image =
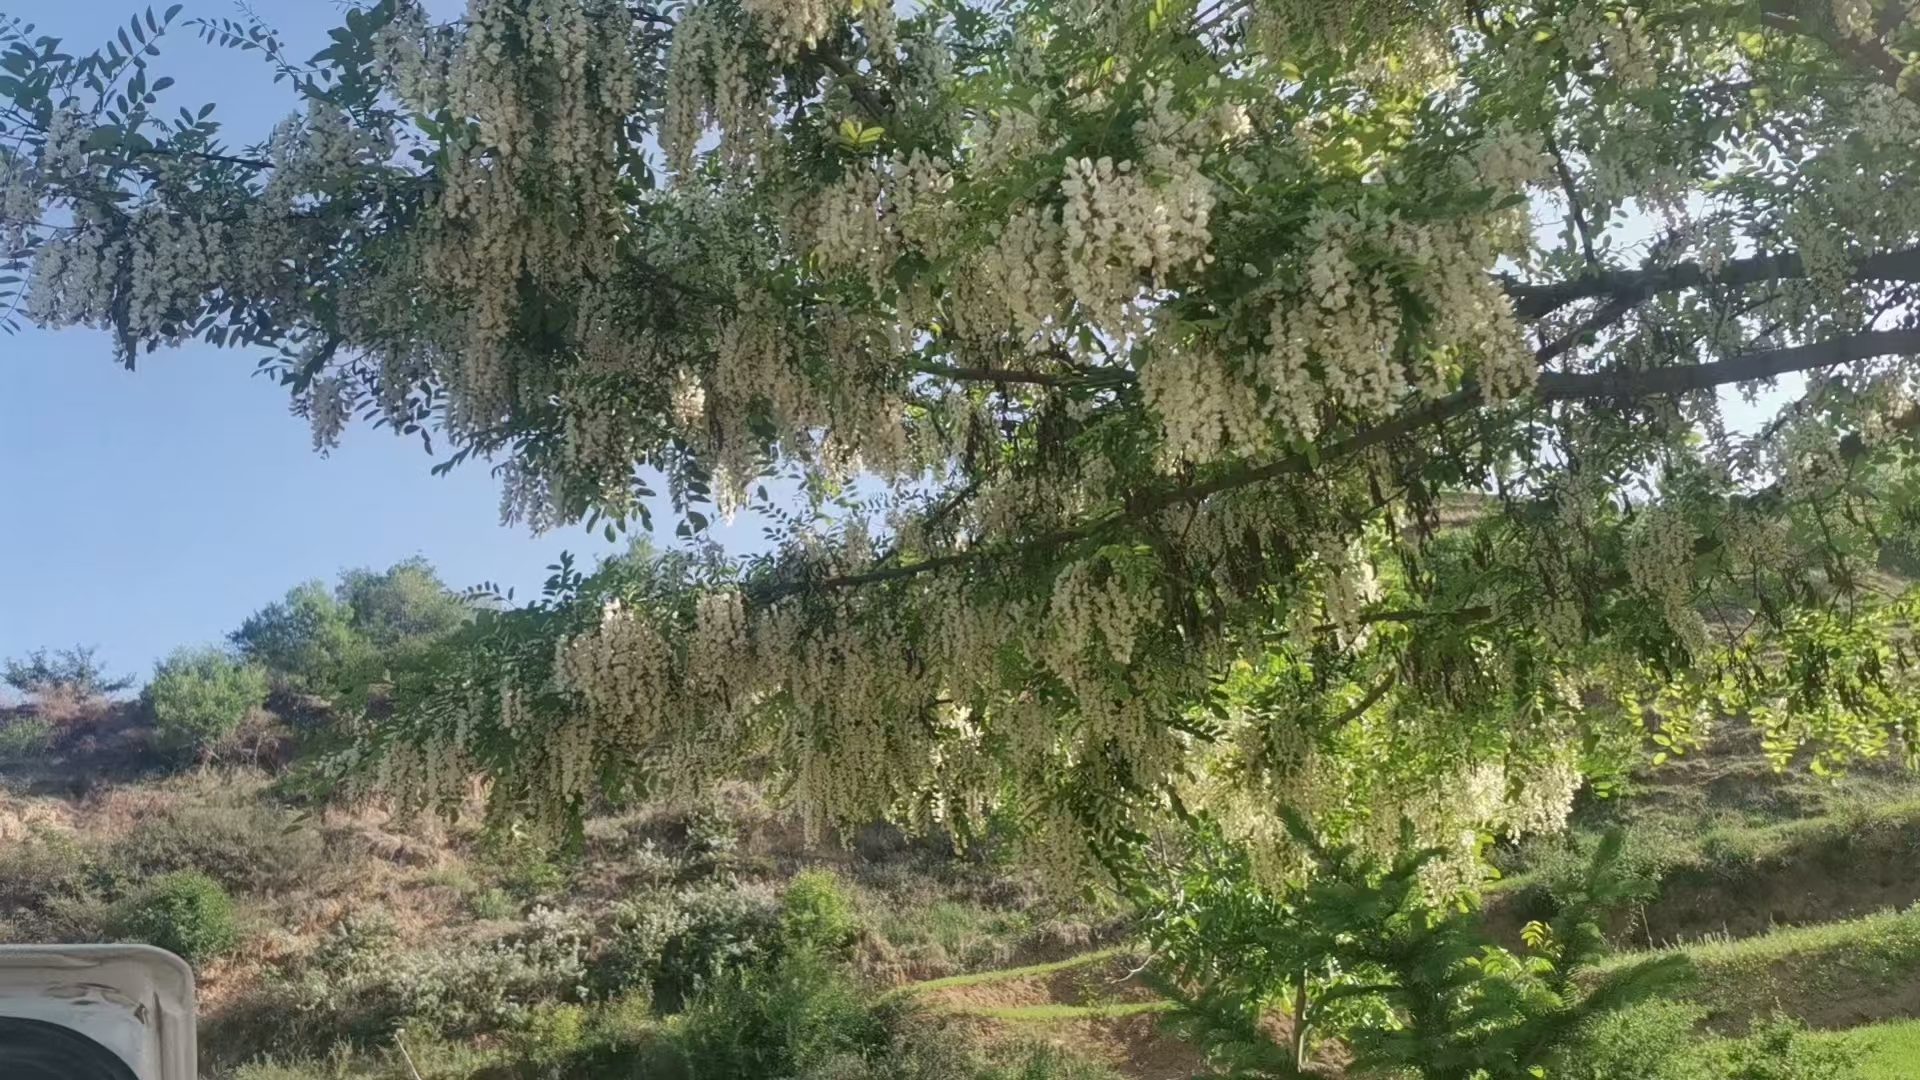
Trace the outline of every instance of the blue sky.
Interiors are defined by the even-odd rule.
[[[342,448],[326,459],[314,454],[305,422],[288,414],[283,390],[251,374],[258,354],[196,346],[143,357],[137,373],[118,368],[101,333],[72,330],[0,338],[0,656],[18,655],[35,646],[95,643],[115,669],[147,673],[153,660],[178,645],[217,640],[249,613],[301,580],[424,554],[457,587],[488,580],[534,590],[561,549],[599,554],[608,544],[577,529],[539,537],[497,524],[498,489],[484,467],[469,466],[437,478],[418,442],[363,428],[348,431]],[[167,99],[186,106],[216,100],[231,142],[250,142],[295,106],[257,57],[217,49],[176,28],[155,68],[178,79]],[[89,51],[137,8],[126,0],[0,0],[0,8]],[[254,7],[307,55],[318,49],[342,13],[327,0],[260,0]],[[194,0],[181,17],[233,15],[223,0]]]

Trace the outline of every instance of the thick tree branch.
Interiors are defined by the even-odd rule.
[[[277,167],[273,161],[202,151],[177,150],[161,147],[154,147],[131,151],[134,156],[157,156],[194,159],[241,166],[256,170],[269,170]]]
[[[1397,671],[1390,669],[1367,692],[1355,705],[1329,719],[1327,728],[1329,732],[1337,731],[1364,714],[1384,697],[1397,681]]]
[[[1778,9],[1762,12],[1761,19],[1765,24],[1786,33],[1819,41],[1837,55],[1871,70],[1882,83],[1920,105],[1920,82],[1908,82],[1901,79],[1906,65],[1877,38],[1854,38],[1844,36],[1827,27],[1814,25],[1796,15],[1790,5],[1780,5]]]
[[[1543,402],[1583,400],[1636,399],[1693,392],[1733,383],[1752,381],[1888,355],[1920,354],[1920,330],[1868,331],[1834,340],[1750,354],[1719,362],[1637,370],[1584,373],[1541,373],[1536,389],[1536,398]]]
[[[1534,286],[1509,280],[1504,287],[1520,318],[1537,318],[1579,300],[1605,296],[1631,305],[1655,294],[1711,286],[1739,285],[1768,280],[1799,278],[1807,276],[1803,261],[1797,251],[1776,255],[1730,260],[1713,273],[1696,261],[1634,271],[1609,271],[1587,274],[1562,282]],[[1920,281],[1920,248],[1874,255],[1856,262],[1851,277],[1855,280]]]
[[[1024,384],[1070,388],[1131,383],[1135,377],[1132,372],[1121,369],[1092,370],[1084,373],[1066,374],[1022,370],[923,364],[912,369],[917,373],[961,382],[988,382],[1000,384]]]

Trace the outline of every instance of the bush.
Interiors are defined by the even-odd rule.
[[[1726,1039],[1701,1036],[1699,1025],[1708,1010],[1689,1002],[1655,1000],[1596,1018],[1565,1051],[1562,1066],[1552,1074],[1571,1080],[1849,1080],[1856,1075],[1861,1055],[1857,1047],[1809,1038],[1803,1024],[1777,1017],[1760,1023],[1744,1038]]]
[[[817,951],[827,954],[842,952],[853,942],[859,927],[852,902],[841,879],[829,869],[809,869],[795,876],[789,883],[782,897],[779,921],[782,942],[788,949]]]
[[[108,850],[112,871],[131,883],[176,870],[198,870],[211,876],[232,890],[259,891],[310,882],[326,861],[325,840],[314,828],[300,828],[294,816],[268,806],[248,804],[239,806],[191,806],[170,808],[139,823]]]
[[[742,968],[720,977],[686,1014],[679,1029],[679,1044],[703,1080],[758,1080],[762,1078],[849,1074],[855,1064],[885,1051],[892,1039],[882,1016],[868,1005],[846,972],[809,953],[794,953],[767,968]]]
[[[0,727],[0,764],[26,762],[44,755],[51,747],[53,735],[53,724],[40,715],[20,715]]]
[[[238,661],[219,648],[180,648],[159,663],[145,694],[162,744],[175,749],[198,752],[234,732],[250,710],[264,703],[267,692],[266,676],[258,667]]]
[[[203,1029],[202,1044],[208,1061],[224,1066],[268,1053],[294,1058],[322,1053],[338,1043],[365,1049],[388,1045],[396,1028],[405,1028],[410,1036],[463,1038],[485,1033],[525,1031],[540,1008],[581,996],[588,925],[576,916],[538,908],[519,934],[483,943],[398,952],[394,925],[381,917],[350,917],[335,925],[317,950],[294,970],[276,976],[240,1010],[229,1010]]]
[[[46,828],[35,828],[23,839],[0,844],[0,912],[6,916],[0,930],[0,940],[23,943],[99,941],[111,937],[113,914],[97,892],[98,870],[91,853],[72,836]]]
[[[363,568],[344,572],[333,590],[317,579],[295,587],[279,602],[271,604],[247,618],[229,638],[245,657],[264,666],[282,687],[329,697],[361,698],[391,667],[416,655],[466,622],[473,610],[461,596],[448,590],[425,559],[403,560],[382,573]]]
[[[589,1036],[589,1014],[585,1008],[577,1004],[548,1002],[534,1007],[507,1038],[507,1044],[516,1056],[538,1073],[552,1073],[560,1063],[578,1055],[586,1048]]]
[[[240,939],[232,901],[217,881],[197,871],[180,871],[162,876],[127,901],[118,923],[123,936],[168,950],[197,965],[231,949]]]
[[[770,962],[778,955],[781,937],[780,910],[769,897],[723,886],[652,897],[640,902],[621,905],[616,911],[613,931],[593,963],[594,988],[610,996],[640,990],[649,993],[656,1008],[664,1012],[678,1012],[702,990],[723,973]]]
[[[1747,1037],[1718,1044],[1714,1049],[1724,1055],[1724,1064],[1716,1063],[1723,1071],[1714,1075],[1734,1080],[1846,1080],[1857,1075],[1863,1052],[1856,1046],[1808,1038],[1807,1027],[1795,1020],[1776,1017],[1757,1025]]]
[[[1576,1042],[1565,1050],[1564,1076],[1569,1080],[1708,1080],[1696,1053],[1698,1023],[1707,1015],[1704,1008],[1688,1002],[1657,1000],[1598,1017],[1583,1029]]]
[[[50,691],[64,690],[83,697],[104,697],[128,689],[135,681],[130,677],[109,675],[103,665],[96,660],[96,648],[85,646],[59,650],[36,649],[24,660],[9,657],[0,668],[0,680],[20,692],[40,696]]]

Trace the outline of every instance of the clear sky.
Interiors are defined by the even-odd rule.
[[[420,444],[366,428],[349,429],[341,449],[325,459],[313,453],[306,423],[288,414],[284,390],[251,374],[258,353],[195,346],[143,357],[137,373],[118,368],[101,333],[72,330],[0,338],[0,656],[17,655],[35,646],[95,643],[115,669],[146,674],[153,660],[178,645],[218,640],[246,615],[302,580],[423,554],[457,587],[489,580],[535,590],[557,552],[602,553],[609,545],[577,529],[540,537],[498,524],[498,489],[483,465],[435,478]],[[232,143],[256,139],[295,104],[255,55],[218,50],[176,27],[155,67],[179,80],[166,98],[182,106],[217,101]],[[90,51],[139,6],[126,0],[0,0],[0,10],[24,17],[77,51]],[[309,56],[342,13],[329,0],[256,0],[253,8]],[[192,0],[180,18],[235,14],[224,0]]]

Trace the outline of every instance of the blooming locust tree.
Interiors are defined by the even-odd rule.
[[[81,57],[15,23],[0,38],[0,199],[10,319],[110,329],[121,360],[194,338],[263,352],[324,449],[356,415],[494,463],[508,518],[536,527],[675,519],[687,551],[584,575],[563,564],[539,603],[483,618],[397,690],[401,709],[363,747],[364,773],[429,804],[485,771],[501,807],[565,820],[599,786],[688,786],[751,761],[825,818],[942,819],[961,831],[1001,807],[1062,867],[1112,854],[1166,809],[1203,805],[1254,834],[1287,802],[1345,830],[1391,832],[1404,814],[1435,844],[1558,825],[1582,776],[1604,778],[1646,747],[1683,748],[1715,714],[1750,715],[1781,762],[1912,752],[1911,595],[1882,569],[1915,526],[1913,355],[1920,354],[1920,7],[1903,0],[929,0],[476,0],[448,24],[403,0],[358,7],[310,61],[258,24],[188,23],[204,40],[264,56],[301,105],[259,146],[226,148],[207,109],[169,113],[153,54],[176,13],[141,16],[101,52]],[[769,552],[729,557],[706,540],[712,517],[746,508],[768,521]]]

